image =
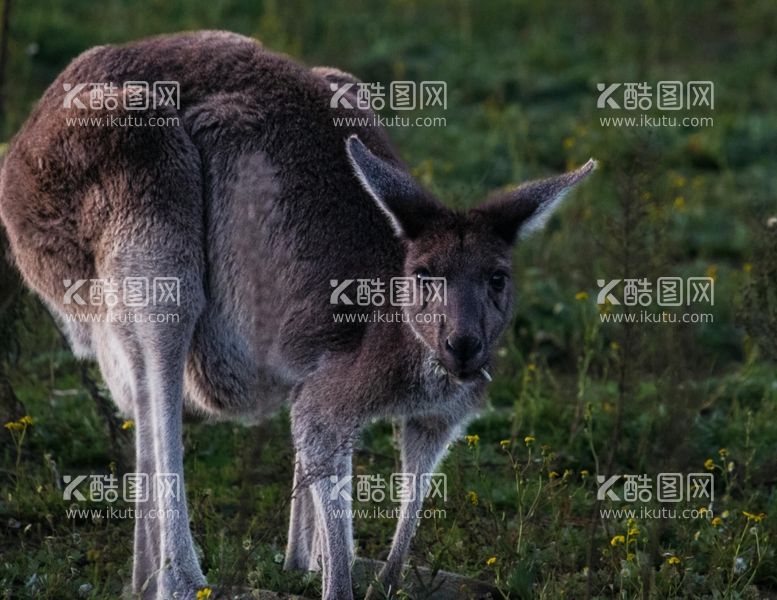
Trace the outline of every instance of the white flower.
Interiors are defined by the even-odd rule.
[[[742,557],[737,557],[734,566],[734,570],[735,574],[739,575],[743,573],[747,570],[748,566],[747,561]]]

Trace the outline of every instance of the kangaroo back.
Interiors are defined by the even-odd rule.
[[[11,144],[0,187],[0,214],[21,272],[62,323],[77,353],[94,355],[94,325],[78,315],[104,315],[106,306],[66,302],[67,282],[107,279],[106,257],[120,254],[121,232],[131,231],[151,250],[160,243],[144,224],[148,219],[176,223],[193,249],[181,253],[181,265],[170,265],[170,278],[197,268],[205,274],[200,283],[207,300],[197,321],[187,369],[188,394],[208,409],[241,409],[257,386],[284,382],[287,386],[314,369],[323,352],[356,347],[364,326],[333,324],[328,303],[330,278],[375,277],[401,269],[402,249],[383,216],[354,179],[343,141],[355,131],[390,162],[401,164],[382,131],[372,127],[335,127],[333,117],[372,117],[371,112],[330,109],[331,83],[354,82],[351,76],[333,69],[307,69],[243,36],[215,31],[156,37],[126,46],[94,48],[78,58],[57,78]],[[80,83],[116,83],[120,90],[123,81],[177,81],[180,86],[180,106],[133,113],[123,108],[122,97],[117,109],[79,111],[77,99],[65,106],[66,90]],[[126,117],[166,120],[164,127],[125,125]],[[115,126],[71,125],[86,114],[94,120],[114,118]],[[89,107],[88,88],[79,99]],[[261,371],[267,376],[259,382],[253,374]]]

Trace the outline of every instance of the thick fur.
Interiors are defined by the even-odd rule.
[[[184,396],[192,408],[215,418],[264,418],[289,399],[297,458],[286,567],[323,570],[325,598],[351,598],[352,529],[350,520],[332,516],[350,503],[333,492],[333,479],[350,475],[352,447],[362,426],[374,417],[397,418],[403,426],[403,470],[419,474],[433,470],[450,438],[483,403],[484,377],[456,377],[443,348],[456,332],[485,340],[477,365],[487,364],[489,349],[509,320],[512,297],[484,286],[479,278],[497,265],[509,270],[510,243],[521,223],[553,204],[541,194],[558,196],[591,169],[573,180],[555,180],[517,208],[504,198],[478,213],[454,214],[417,188],[381,129],[334,127],[333,116],[373,116],[367,111],[330,109],[331,83],[356,82],[353,76],[331,68],[306,68],[242,36],[221,32],[200,32],[158,37],[123,46],[96,47],[77,58],[53,83],[10,146],[0,181],[0,212],[21,274],[60,320],[79,356],[96,357],[118,407],[137,420],[137,471],[182,474],[181,414]],[[372,308],[330,306],[331,280],[362,278],[385,280],[413,272],[420,262],[431,260],[453,274],[448,325],[421,328],[399,322],[374,324],[335,322],[333,312],[365,313]],[[178,515],[136,520],[133,590],[145,597],[192,597],[205,582],[194,553],[184,495],[177,499],[153,498],[143,506]],[[142,112],[142,117],[179,117],[177,127],[67,127],[65,117],[84,117],[84,111],[63,108],[64,83],[123,81],[179,81],[181,107]],[[64,279],[119,278],[131,276],[180,278],[180,323],[78,322],[72,316],[90,312],[106,317],[114,309],[63,303]],[[405,504],[381,583],[395,590],[424,495],[419,478],[416,500]],[[127,111],[87,111],[89,117],[127,116]],[[355,133],[364,145],[348,142]]]

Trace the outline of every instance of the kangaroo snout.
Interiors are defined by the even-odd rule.
[[[465,374],[479,369],[483,360],[483,344],[479,337],[469,334],[460,334],[454,333],[446,338],[444,345],[444,349],[447,357],[453,364],[455,372],[459,374]]]

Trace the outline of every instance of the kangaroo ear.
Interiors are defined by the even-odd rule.
[[[388,163],[374,155],[355,134],[346,140],[346,150],[356,176],[378,207],[387,217],[397,237],[411,240],[416,238],[422,231],[444,211],[443,207],[414,182],[408,173]]]
[[[499,193],[472,211],[486,219],[500,237],[512,245],[518,236],[525,237],[531,233],[543,228],[554,211],[559,207],[567,192],[596,168],[597,164],[592,158],[578,169],[558,176],[526,183],[511,191]]]

